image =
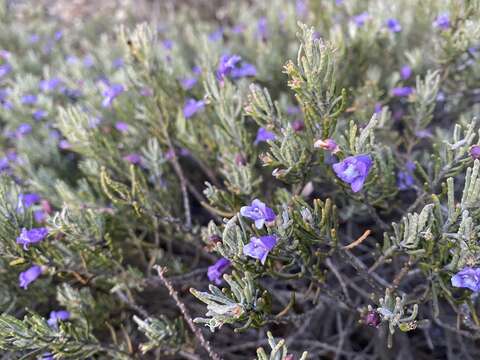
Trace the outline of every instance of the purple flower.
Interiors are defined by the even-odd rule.
[[[214,265],[209,266],[208,269],[207,273],[208,279],[218,285],[221,283],[223,273],[230,267],[231,263],[228,259],[224,258],[220,258],[222,259],[217,260]]]
[[[36,103],[37,101],[37,96],[33,94],[26,94],[21,97],[21,103],[25,105],[32,105]]]
[[[94,58],[89,54],[88,54],[84,57],[83,62],[84,67],[89,68],[93,66],[94,64]]]
[[[370,19],[370,15],[368,13],[364,12],[362,13],[357,15],[353,17],[353,20],[355,24],[359,27],[363,27],[366,22],[366,21]]]
[[[299,17],[303,17],[307,16],[308,12],[308,5],[306,0],[296,0],[296,13],[297,13]]]
[[[35,210],[33,214],[34,218],[37,223],[43,223],[47,215],[45,211],[42,209],[37,209],[39,210]]]
[[[314,143],[314,147],[316,148],[320,148],[327,151],[334,153],[334,154],[338,152],[339,150],[339,148],[337,144],[333,139],[328,138],[324,140],[318,140]]]
[[[277,242],[277,237],[274,235],[266,235],[268,236],[255,237],[251,237],[250,242],[243,247],[243,254],[259,260],[263,264],[264,264],[269,253],[275,246]]]
[[[396,19],[392,18],[391,18],[386,21],[386,25],[391,32],[396,33],[400,32],[402,30],[402,26],[400,24]]]
[[[71,148],[71,144],[67,141],[69,140],[64,139],[62,140],[60,140],[59,144],[59,148],[63,150],[66,150]]]
[[[136,165],[141,163],[141,157],[139,154],[133,153],[125,156],[122,158],[131,164]]]
[[[39,359],[40,360],[54,360],[53,354],[49,352],[45,353],[43,353]]]
[[[62,84],[62,81],[58,78],[55,77],[48,80],[44,80],[40,81],[39,86],[40,90],[44,92],[48,92],[53,91],[59,86]]]
[[[369,326],[376,328],[381,324],[381,320],[380,316],[378,312],[374,310],[370,310],[365,317],[365,323]]]
[[[212,42],[215,42],[221,40],[223,36],[224,31],[222,27],[220,27],[215,31],[209,34],[208,36],[208,40]]]
[[[262,127],[260,129],[259,127],[254,144],[256,145],[261,142],[264,142],[270,140],[274,140],[276,139],[276,135],[272,132],[269,131]]]
[[[15,133],[17,137],[21,137],[28,134],[32,131],[32,126],[29,124],[27,123],[23,123],[19,125]]]
[[[103,94],[104,98],[102,102],[102,106],[106,108],[111,106],[114,99],[124,92],[125,90],[124,86],[120,84],[112,84],[107,86],[107,87],[103,92]]]
[[[377,102],[374,106],[374,113],[376,114],[380,114],[382,111],[382,104]]]
[[[189,90],[193,88],[195,86],[198,81],[199,80],[195,77],[185,77],[187,78],[180,79],[180,83],[183,89],[185,90]]]
[[[112,65],[114,69],[118,69],[122,67],[123,67],[124,63],[124,62],[123,58],[117,58],[113,60]]]
[[[38,34],[32,33],[34,34],[31,34],[29,38],[29,42],[32,44],[36,43],[40,40],[40,36]]]
[[[5,63],[5,64],[0,65],[0,78],[1,78],[5,76],[9,73],[11,72],[12,68],[10,64],[9,63]]]
[[[262,17],[258,20],[257,27],[257,35],[261,40],[265,42],[267,40],[268,36],[268,30],[267,21],[266,17]]]
[[[69,312],[65,310],[60,310],[58,311],[51,311],[47,322],[49,326],[56,329],[58,326],[58,321],[65,321],[69,319],[70,317],[70,312]]]
[[[479,159],[480,157],[480,145],[472,145],[469,151],[470,155],[473,159]]]
[[[222,81],[224,77],[230,75],[231,72],[241,60],[241,57],[237,55],[225,55],[221,56],[217,70],[217,78]]]
[[[452,286],[457,287],[463,288],[467,288],[475,292],[480,292],[480,268],[473,268],[467,267],[452,276],[451,281]]]
[[[304,130],[305,128],[305,124],[303,120],[301,120],[297,119],[292,122],[292,127],[295,132],[300,132]]]
[[[39,110],[35,110],[32,115],[35,121],[39,121],[47,116],[47,112],[46,111],[42,109],[37,109]]]
[[[129,131],[129,125],[126,123],[121,121],[117,121],[119,122],[116,122],[115,127],[119,132],[126,133]]]
[[[48,234],[48,229],[43,227],[39,228],[35,228],[28,230],[25,228],[22,229],[20,236],[16,238],[16,243],[22,245],[23,245],[24,250],[28,250],[28,246],[32,244],[38,243],[45,239],[45,238]]]
[[[26,290],[27,289],[29,284],[36,280],[42,273],[42,269],[39,265],[34,265],[25,271],[20,273],[19,278],[19,286],[24,289]]]
[[[244,77],[252,77],[256,76],[257,72],[256,68],[253,64],[247,63],[243,63],[242,65],[238,67],[231,70],[231,72],[230,76],[234,79],[236,79]]]
[[[173,48],[174,43],[173,41],[169,39],[164,39],[162,43],[165,49],[170,50]]]
[[[5,59],[5,60],[9,58],[10,58],[11,54],[9,51],[2,49],[0,49],[0,58]]]
[[[413,88],[408,86],[404,86],[406,87],[396,87],[392,89],[391,94],[396,97],[406,97],[413,93]]]
[[[243,24],[239,24],[235,25],[232,29],[232,32],[235,34],[240,34],[244,32],[246,28],[247,27]]]
[[[444,13],[437,16],[433,23],[434,26],[442,30],[446,30],[449,29],[451,24],[450,23],[449,15],[448,13]]]
[[[403,80],[407,80],[412,74],[412,70],[410,66],[406,65],[400,69],[400,73],[401,77]]]
[[[27,193],[23,194],[20,194],[19,197],[19,201],[25,208],[29,208],[36,203],[40,202],[41,201],[41,197],[38,194],[34,193]]]
[[[62,36],[63,38],[63,33],[60,29],[58,32],[57,30],[54,34],[54,39],[57,41],[61,40]]]
[[[189,99],[188,98],[184,105],[183,112],[183,113],[186,119],[190,118],[196,113],[199,111],[203,110],[205,106],[205,101],[201,100]]]
[[[357,192],[362,189],[367,177],[373,164],[373,161],[370,155],[366,154],[360,154],[362,155],[351,156],[346,158],[342,161],[338,163],[332,165],[332,167],[337,176],[343,181],[351,185],[352,192]]]
[[[397,174],[397,186],[399,190],[404,191],[402,190],[407,190],[413,187],[414,183],[413,171],[415,170],[416,166],[412,161],[408,161],[406,165],[406,171],[399,171]]]
[[[275,213],[271,208],[267,207],[265,203],[264,203],[258,199],[254,199],[250,206],[243,206],[240,210],[240,214],[244,217],[248,218],[254,221],[257,229],[261,229],[265,223],[269,223],[275,221],[276,217]]]

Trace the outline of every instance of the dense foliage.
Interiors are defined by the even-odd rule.
[[[477,120],[480,96],[480,0],[428,0],[273,0],[265,1],[200,1],[128,2],[84,14],[71,7],[65,16],[29,2],[0,1],[0,336],[1,359],[156,359],[160,358],[289,360],[296,359],[474,359],[478,351],[480,298],[480,128]],[[134,11],[142,3],[142,15]]]

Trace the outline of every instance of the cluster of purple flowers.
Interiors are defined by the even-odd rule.
[[[257,75],[257,71],[254,65],[249,63],[243,62],[241,57],[237,55],[223,55],[220,59],[217,70],[217,76],[218,80],[223,81],[224,77],[229,77],[233,79],[236,79],[244,77],[253,77]]]

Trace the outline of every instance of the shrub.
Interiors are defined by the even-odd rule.
[[[0,121],[2,129],[0,169],[0,347],[7,358],[76,359],[97,358],[132,359],[176,358],[251,359],[256,352],[258,360],[417,358],[472,358],[477,351],[480,278],[480,130],[477,122],[480,72],[480,1],[412,0],[397,2],[341,0],[264,1],[142,3],[144,13],[135,12],[135,1],[83,13],[81,20],[53,13],[52,9],[0,0]]]

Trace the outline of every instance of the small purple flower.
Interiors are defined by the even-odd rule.
[[[196,77],[185,77],[187,78],[180,79],[180,83],[183,89],[185,90],[189,90],[191,89],[197,84],[198,80]]]
[[[469,151],[470,155],[473,159],[479,159],[480,157],[480,145],[472,145]]]
[[[84,57],[83,62],[84,67],[89,68],[93,66],[94,64],[94,59],[92,55],[88,54]]]
[[[217,260],[214,265],[209,266],[208,269],[207,273],[208,279],[218,285],[222,282],[222,276],[225,271],[230,267],[231,263],[228,259],[224,258],[220,258],[222,259]]]
[[[203,110],[205,106],[205,101],[201,100],[189,99],[186,100],[183,110],[184,117],[188,119],[189,118],[190,118],[199,111]]]
[[[224,31],[222,27],[221,27],[216,30],[208,35],[208,40],[212,42],[215,42],[220,40],[224,37],[223,36]]]
[[[67,141],[69,140],[64,139],[62,140],[60,140],[59,144],[59,148],[63,150],[67,150],[71,148],[71,144]]]
[[[261,40],[265,42],[267,40],[268,36],[268,28],[267,21],[266,17],[262,17],[258,20],[257,25],[257,35]]]
[[[246,30],[246,26],[243,24],[238,24],[236,25],[232,28],[232,32],[235,34],[241,34]]]
[[[131,164],[136,165],[141,163],[141,157],[140,155],[135,153],[130,153],[122,158]]]
[[[48,113],[45,110],[41,109],[37,109],[39,110],[35,110],[32,115],[35,121],[39,121],[46,117]]]
[[[308,12],[308,5],[306,0],[296,0],[296,12],[299,17],[303,17],[307,16]]]
[[[452,275],[451,282],[452,286],[462,288],[467,288],[475,292],[480,292],[480,268],[476,268],[466,267],[453,276]]]
[[[355,24],[359,27],[361,27],[365,25],[366,21],[370,20],[370,16],[367,12],[363,12],[363,13],[357,15],[353,17],[353,20]]]
[[[127,133],[129,130],[129,125],[127,123],[120,121],[119,121],[115,123],[115,127],[119,132],[123,133]]]
[[[169,39],[164,39],[162,43],[165,49],[170,50],[173,48],[174,43],[173,41]]]
[[[324,140],[318,140],[314,143],[314,147],[316,148],[320,148],[327,151],[331,152],[334,154],[338,152],[339,150],[339,148],[337,144],[333,139],[328,138]]]
[[[267,207],[265,203],[264,203],[258,199],[254,199],[250,206],[243,206],[240,210],[240,214],[244,217],[248,218],[254,221],[257,229],[261,229],[265,223],[270,223],[275,221],[276,217],[275,213],[271,208]]]
[[[35,228],[28,230],[25,228],[22,229],[20,236],[16,238],[16,243],[22,245],[24,250],[28,250],[28,246],[43,241],[48,234],[48,229],[43,227],[39,228]]]
[[[400,73],[401,77],[403,80],[407,80],[412,74],[412,70],[410,66],[406,65],[400,69]]]
[[[20,273],[19,276],[19,286],[24,289],[26,290],[27,289],[29,284],[35,281],[42,273],[42,269],[39,265],[34,265],[25,271]]]
[[[102,102],[102,106],[106,108],[111,107],[113,100],[125,91],[125,89],[123,85],[119,84],[112,84],[107,86],[107,87],[103,92],[103,94],[104,98]]]
[[[33,213],[34,218],[37,223],[43,223],[46,218],[47,214],[46,213],[43,209],[37,209],[39,210],[35,210]]]
[[[20,194],[19,197],[19,201],[25,208],[29,208],[33,205],[40,202],[41,200],[41,196],[35,193],[26,193],[24,194]]]
[[[236,79],[246,77],[252,77],[256,76],[257,72],[256,67],[252,64],[248,63],[244,63],[239,66],[239,67],[232,69],[230,74],[231,78]]]
[[[241,60],[241,57],[237,55],[224,55],[222,56],[221,56],[217,70],[217,77],[219,80],[223,80],[225,76],[229,76],[231,72]]]
[[[43,353],[40,358],[37,359],[39,360],[54,360],[53,354],[49,352],[45,353]]]
[[[380,114],[382,111],[382,104],[378,102],[376,104],[375,102],[374,109],[374,113],[376,114]]]
[[[33,94],[26,94],[21,97],[21,103],[25,105],[32,105],[36,103],[37,101],[37,96]]]
[[[397,174],[397,186],[399,190],[404,191],[402,190],[407,190],[413,187],[414,183],[413,171],[415,170],[416,166],[414,162],[410,161],[408,161],[406,165],[406,171],[399,171]]]
[[[47,322],[50,327],[57,329],[58,327],[58,321],[65,321],[69,319],[70,317],[70,312],[65,310],[61,310],[57,311],[51,311]]]
[[[269,253],[275,246],[277,242],[277,237],[274,235],[266,235],[268,236],[254,237],[250,237],[250,242],[243,247],[243,254],[259,260],[263,264],[264,264]]]
[[[118,69],[124,66],[124,62],[123,58],[117,58],[113,60],[112,65],[114,69]]]
[[[434,26],[442,30],[448,30],[450,27],[450,20],[449,15],[448,13],[444,13],[437,16],[433,23]]]
[[[9,51],[2,49],[0,49],[0,58],[4,59],[5,60],[9,59],[11,57],[11,53]]]
[[[40,40],[40,36],[38,34],[32,33],[34,34],[31,34],[29,38],[29,42],[32,44],[36,43]]]
[[[413,88],[408,86],[403,86],[405,87],[397,87],[393,88],[391,92],[392,96],[399,97],[406,97],[413,93]]]
[[[40,81],[39,86],[40,90],[44,92],[48,92],[53,91],[62,84],[62,81],[58,78],[55,77],[48,80],[44,80]]]
[[[260,129],[259,127],[254,144],[256,145],[261,142],[264,142],[270,140],[274,140],[276,139],[276,135],[272,132],[269,131],[262,127]]]
[[[11,72],[12,68],[10,64],[9,63],[5,63],[5,64],[0,65],[0,78],[1,78],[5,76],[9,73]]]
[[[367,154],[360,154],[362,155],[351,156],[346,158],[342,161],[338,163],[332,165],[334,171],[339,178],[343,181],[351,185],[352,192],[357,192],[361,190],[367,178],[373,163],[371,156]]]
[[[32,131],[32,127],[30,124],[26,123],[23,123],[19,125],[15,133],[17,137],[22,137],[28,134]]]
[[[396,33],[400,32],[402,30],[402,26],[400,24],[396,19],[392,18],[391,18],[386,21],[386,25],[391,32]]]
[[[365,317],[365,320],[364,320],[367,325],[376,328],[378,328],[381,323],[381,318],[378,312],[374,310],[370,310]]]
[[[58,32],[57,30],[54,34],[54,39],[57,41],[61,40],[62,36],[63,38],[63,33],[60,29]]]
[[[292,122],[292,127],[295,132],[300,132],[304,130],[305,128],[305,124],[303,120],[297,119]]]

